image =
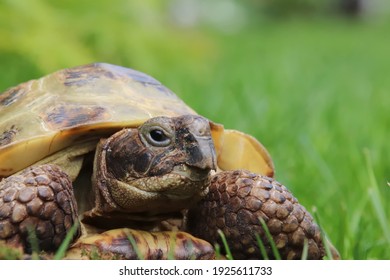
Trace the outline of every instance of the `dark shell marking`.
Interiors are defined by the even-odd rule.
[[[84,65],[86,66],[75,67],[77,68],[66,69],[64,72],[65,79],[64,84],[66,86],[73,86],[80,87],[92,83],[97,79],[102,78],[100,77],[105,76],[109,78],[114,79],[114,75],[112,73],[108,72],[101,68],[95,67],[93,66],[95,65]]]
[[[102,64],[98,64],[94,67],[99,66],[103,69],[107,69],[105,70],[112,75],[119,77],[128,77],[140,83],[144,84],[157,85],[161,85],[161,83],[155,79],[150,76],[138,71],[132,69],[114,65]]]
[[[19,131],[19,129],[14,125],[12,125],[9,129],[5,130],[0,136],[0,147],[3,146],[4,146],[12,142],[16,135]]]
[[[101,79],[103,77],[114,80],[125,78],[130,78],[135,81],[138,82],[146,87],[151,86],[159,90],[159,91],[167,96],[175,96],[175,94],[164,86],[158,81],[150,76],[138,71],[131,69],[119,66],[101,63],[92,64],[68,69],[64,71],[65,80],[64,83],[65,86],[70,86],[81,87],[89,84],[93,84],[97,80]]]
[[[161,85],[158,81],[151,77],[145,74],[132,69],[125,68],[125,67],[104,64],[96,63],[93,64],[77,67],[65,70],[65,79],[64,84],[67,86],[83,86],[90,83],[93,83],[94,80],[99,79],[103,76],[110,79],[114,80],[120,78],[124,76],[132,79],[145,85],[147,84],[154,85]]]
[[[29,90],[29,86],[27,89],[27,82],[16,87],[11,88],[0,95],[0,106],[4,106],[5,107],[13,103],[24,96],[28,91]]]
[[[104,120],[109,118],[109,114],[106,109],[100,106],[88,106],[90,107],[74,105],[76,106],[62,105],[58,105],[46,113],[48,114],[42,114],[41,117],[49,127],[53,130],[68,128],[79,126],[87,123],[91,123]]]

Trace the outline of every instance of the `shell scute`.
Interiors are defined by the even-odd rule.
[[[76,105],[70,106],[66,104],[62,104],[53,108],[49,111],[42,114],[42,118],[47,125],[51,130],[58,130],[62,129],[75,127],[83,125],[87,123],[96,122],[107,120],[110,118],[110,115],[104,107],[100,106],[80,106]]]
[[[12,88],[1,94],[0,95],[0,108],[8,106],[15,102],[19,99],[23,97],[28,91],[28,83],[25,83],[13,88]]]
[[[13,125],[8,129],[7,129],[2,133],[0,135],[0,147],[8,144],[12,142],[16,135],[19,131],[19,129],[14,125]]]
[[[92,64],[88,65],[82,66],[67,69],[63,71],[64,81],[64,86],[75,86],[79,87],[91,84],[95,81],[103,76],[110,79],[114,79],[115,75],[111,72],[107,71],[103,68],[99,67],[96,67],[96,64]]]
[[[105,64],[106,63],[97,63],[94,65],[98,65],[108,73],[109,73],[115,77],[123,77],[130,78],[135,81],[144,84],[157,85],[161,85],[161,83],[155,79],[148,75],[130,68],[126,68],[121,66]]]
[[[144,85],[158,85],[164,88],[159,81],[141,72],[132,69],[114,65],[110,65],[105,63],[96,63],[67,69],[63,72],[64,78],[64,86],[84,86],[92,83],[98,79],[104,78],[113,80],[126,79],[130,78],[135,81]]]

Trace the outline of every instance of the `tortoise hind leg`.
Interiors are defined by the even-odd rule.
[[[22,247],[26,253],[31,253],[31,240],[34,236],[31,231],[35,232],[36,240],[39,250],[50,251],[55,251],[60,245],[72,226],[78,219],[76,203],[74,199],[72,184],[67,174],[62,171],[58,166],[47,164],[46,165],[34,166],[26,169],[20,173],[11,176],[4,179],[0,182],[0,240],[4,240],[6,244],[17,247]]]

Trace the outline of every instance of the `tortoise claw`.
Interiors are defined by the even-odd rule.
[[[264,221],[269,231],[282,259],[300,259],[307,242],[307,259],[323,259],[326,253],[320,229],[310,214],[285,187],[271,178],[246,171],[225,171],[215,175],[212,179],[208,196],[189,212],[189,231],[196,236],[204,239],[213,244],[221,242],[218,230],[222,231],[226,238],[233,257],[237,259],[257,259],[265,257],[261,251],[257,240],[259,236],[264,245],[268,258],[277,258],[273,253],[270,241],[260,220]],[[338,257],[337,251],[333,250],[334,257]]]

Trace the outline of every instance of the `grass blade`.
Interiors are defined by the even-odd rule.
[[[226,258],[229,260],[233,260],[233,257],[229,247],[225,236],[223,232],[219,229],[218,228],[218,233],[220,236],[224,246],[226,253]]]
[[[38,241],[35,230],[34,229],[32,226],[28,226],[30,227],[27,227],[28,239],[28,241],[31,247],[31,259],[35,260],[39,259],[39,246]]]
[[[258,245],[263,259],[265,260],[269,260],[269,258],[263,242],[262,241],[259,235],[257,233],[255,234],[256,240]]]
[[[167,257],[168,260],[175,260],[175,254],[176,238],[176,234],[170,234],[170,241],[169,243],[170,245]]]
[[[215,256],[216,260],[222,260],[223,258],[221,253],[221,249],[219,244],[216,243],[214,246],[215,252]]]
[[[265,231],[266,236],[269,242],[274,256],[276,260],[281,260],[281,257],[277,247],[269,230],[268,227],[265,222],[263,218],[260,217],[259,219],[264,231]]]
[[[307,260],[308,258],[308,241],[305,237],[304,242],[303,249],[302,251],[301,260]]]
[[[390,230],[386,213],[381,197],[378,185],[373,169],[373,167],[369,151],[368,149],[365,149],[364,152],[366,160],[366,167],[368,172],[370,183],[370,187],[368,191],[374,210],[378,219],[387,242],[390,243]]]
[[[134,250],[136,254],[138,259],[141,260],[145,260],[145,257],[141,251],[140,251],[138,246],[133,236],[130,231],[129,231],[127,235],[127,237]]]
[[[58,249],[55,254],[54,257],[55,260],[59,260],[63,258],[65,255],[67,250],[77,231],[79,225],[80,224],[76,221],[72,226],[65,237],[64,241],[63,241]]]
[[[326,256],[329,260],[333,260],[333,256],[328,239],[326,236],[326,234],[321,225],[320,219],[318,214],[316,208],[313,208],[312,212],[315,220],[320,230],[322,242],[325,250]]]

